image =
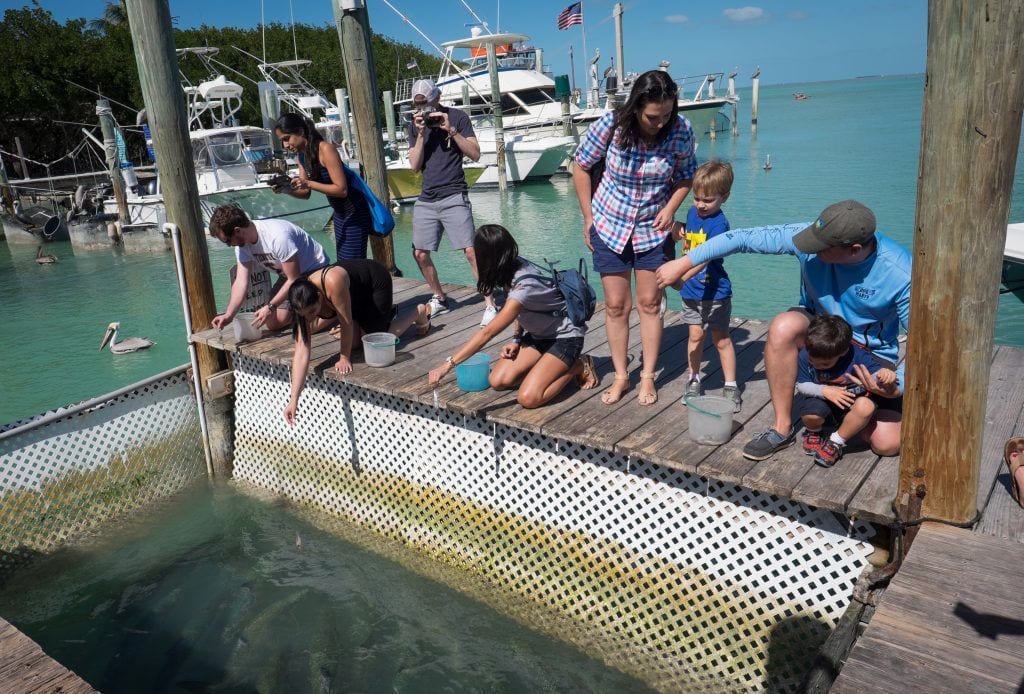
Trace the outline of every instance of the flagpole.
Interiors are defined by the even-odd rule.
[[[581,21],[582,43],[584,52],[585,66],[589,64],[590,57],[587,48],[585,24],[586,15],[584,11],[583,0],[580,0],[581,18],[584,21]],[[591,107],[588,99],[587,108]]]

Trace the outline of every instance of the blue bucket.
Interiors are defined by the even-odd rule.
[[[490,356],[484,353],[477,353],[456,366],[456,374],[458,386],[461,390],[469,392],[486,390],[489,386]]]

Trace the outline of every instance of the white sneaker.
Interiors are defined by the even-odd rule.
[[[428,303],[430,310],[430,314],[432,318],[442,314],[450,312],[451,308],[449,299],[446,297],[443,298],[437,295],[433,295]]]
[[[482,318],[480,323],[480,327],[485,327],[496,317],[499,311],[497,307],[492,305],[487,305],[484,310]]]

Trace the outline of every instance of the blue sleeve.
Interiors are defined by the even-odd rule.
[[[801,255],[792,242],[792,237],[805,228],[807,223],[776,225],[752,228],[732,230],[711,239],[694,250],[687,254],[694,266],[736,253],[775,254]]]
[[[472,121],[466,113],[461,111],[457,111],[459,114],[458,122],[456,126],[459,133],[467,138],[476,137],[472,124]]]

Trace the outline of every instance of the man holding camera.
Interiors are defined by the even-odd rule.
[[[429,303],[432,317],[447,312],[451,309],[430,254],[439,248],[442,233],[447,232],[452,248],[463,250],[475,277],[477,273],[473,244],[475,225],[462,163],[465,156],[476,162],[480,157],[480,147],[468,115],[461,110],[439,105],[440,91],[431,80],[423,79],[414,82],[412,94],[415,111],[408,127],[409,157],[411,168],[423,174],[422,191],[415,205],[413,215],[413,255],[433,295]],[[497,313],[492,296],[484,296],[485,308],[481,326],[487,325]]]

